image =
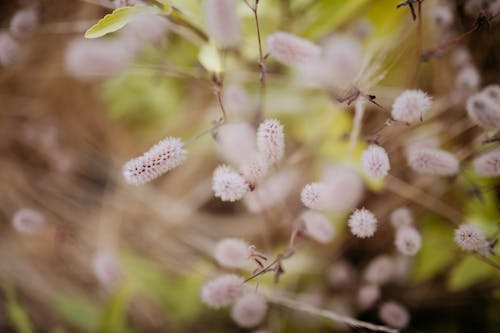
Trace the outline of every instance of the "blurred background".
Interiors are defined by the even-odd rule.
[[[326,164],[341,163],[356,171],[363,183],[363,194],[354,206],[369,208],[380,220],[376,236],[368,240],[355,239],[345,226],[350,211],[328,215],[337,231],[333,242],[325,245],[300,237],[295,254],[283,263],[285,272],[277,286],[268,275],[259,282],[266,288],[286,291],[298,301],[379,324],[376,303],[366,308],[356,302],[366,268],[378,255],[388,256],[396,273],[381,289],[380,301],[393,299],[404,305],[412,318],[405,332],[498,332],[500,328],[500,271],[459,250],[453,240],[454,221],[479,224],[489,236],[496,237],[499,221],[499,179],[481,179],[469,168],[471,158],[499,143],[481,144],[488,134],[469,121],[464,107],[467,97],[486,86],[499,83],[500,36],[497,17],[425,63],[417,54],[471,30],[481,10],[494,16],[500,9],[497,1],[422,1],[422,12],[414,22],[407,5],[396,10],[397,1],[343,0],[261,0],[258,10],[263,38],[276,31],[288,31],[323,46],[336,35],[349,41],[336,47],[346,73],[334,73],[347,88],[353,83],[387,109],[404,89],[419,88],[433,96],[435,106],[426,121],[415,126],[384,126],[389,116],[380,108],[368,103],[360,134],[352,140],[354,107],[334,100],[346,90],[326,89],[313,85],[302,71],[281,65],[270,57],[267,61],[267,86],[264,118],[275,117],[285,126],[286,156],[268,185],[278,199],[254,210],[243,202],[225,203],[214,197],[211,186],[213,169],[228,159],[220,140],[208,135],[188,144],[188,157],[182,166],[143,186],[126,185],[122,175],[122,165],[168,135],[187,140],[206,129],[220,116],[212,74],[214,58],[207,43],[201,0],[171,0],[175,11],[136,21],[101,38],[84,40],[84,32],[119,5],[119,1],[18,0],[0,2],[0,279],[1,285],[0,332],[246,332],[232,321],[227,310],[210,310],[199,301],[200,286],[223,270],[211,256],[216,242],[226,237],[243,238],[271,258],[287,246],[292,219],[305,209],[299,199],[302,186],[317,180]],[[252,122],[259,99],[258,46],[253,13],[243,1],[235,1],[242,32],[238,48],[225,54],[223,87],[234,91],[225,95],[229,123]],[[419,136],[433,137],[460,159],[463,171],[456,177],[440,178],[416,175],[406,165],[403,148]],[[271,301],[265,320],[256,328],[273,332],[363,332],[368,330],[340,325]],[[422,236],[422,248],[415,257],[402,257],[393,246],[394,231],[389,222],[390,212],[401,206],[410,207]],[[373,181],[363,175],[359,158],[367,139],[374,136],[389,152],[392,167],[388,179]],[[33,225],[22,228],[13,224],[15,214],[27,210]],[[160,2],[145,2],[149,6],[166,6]],[[252,269],[239,272],[248,278]]]

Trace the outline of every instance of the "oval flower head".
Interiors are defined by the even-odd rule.
[[[403,227],[396,230],[395,245],[399,252],[405,255],[412,256],[416,254],[420,250],[421,244],[421,236],[419,232],[415,228],[409,227]]]
[[[267,43],[270,55],[278,61],[289,66],[295,66],[306,65],[318,59],[321,53],[320,47],[309,41],[292,34],[284,32],[276,32],[268,36]]]
[[[20,233],[25,234],[33,234],[39,231],[43,226],[45,222],[45,217],[40,213],[36,211],[29,209],[24,208],[17,211],[14,215],[12,219],[12,224],[15,230]]]
[[[214,255],[215,258],[220,265],[227,268],[242,268],[246,267],[249,263],[249,258],[251,253],[249,248],[249,244],[243,240],[234,238],[227,238],[218,242],[215,248]]]
[[[205,25],[209,35],[219,47],[224,48],[235,47],[239,42],[241,37],[240,30],[240,24],[236,9],[236,2],[233,0],[203,0],[203,10]]]
[[[408,324],[410,320],[410,316],[408,312],[405,307],[398,303],[393,301],[389,301],[382,304],[379,310],[379,316],[382,321],[388,325],[395,328],[400,329],[405,328]]]
[[[409,165],[415,172],[425,174],[445,176],[451,176],[456,174],[459,170],[459,163],[455,156],[448,152],[440,149],[430,148],[414,148],[409,151],[407,155],[407,161]]]
[[[379,286],[375,285],[371,285],[369,284],[363,286],[358,290],[357,301],[361,308],[366,309],[371,307],[380,297],[380,290]]]
[[[493,85],[486,86],[481,92],[497,105],[497,106],[500,105],[500,85],[493,84]]]
[[[492,89],[480,92],[469,97],[466,102],[466,107],[467,113],[473,122],[482,127],[486,129],[495,129],[500,128],[500,102],[490,95],[495,91]]]
[[[455,79],[455,84],[457,88],[464,90],[469,92],[477,90],[481,82],[481,78],[479,72],[474,66],[469,64],[464,67],[460,69]]]
[[[461,224],[455,232],[455,241],[462,250],[467,251],[476,251],[483,252],[488,246],[488,242],[484,233],[483,230],[476,226],[471,224]]]
[[[256,139],[256,133],[254,128],[249,123],[243,122],[229,123],[219,129],[216,138],[219,151],[224,159],[230,163],[237,165],[247,162],[250,156],[254,155],[256,151],[255,143]]]
[[[179,166],[186,159],[186,152],[183,148],[183,142],[177,138],[171,137],[164,139],[154,146],[142,156],[133,159],[127,162],[123,168],[123,175],[126,182],[132,185],[139,185],[144,184]]]
[[[19,38],[23,38],[27,36],[32,33],[38,23],[38,11],[34,8],[27,8],[18,11],[14,14],[10,22],[10,28],[9,26],[10,31],[14,37]]]
[[[283,126],[275,119],[268,119],[261,123],[258,129],[257,134],[257,146],[259,151],[270,164],[276,163],[282,159],[284,155],[284,151],[285,147]]]
[[[20,47],[18,43],[7,33],[0,33],[0,65],[5,66],[11,66],[16,62],[20,52]]]
[[[263,320],[266,315],[268,307],[264,299],[260,296],[254,293],[248,293],[243,296],[236,301],[232,308],[231,313],[231,317],[235,323],[244,328],[251,328],[256,326],[260,324]]]
[[[422,121],[424,116],[431,107],[432,105],[432,99],[424,92],[420,90],[406,90],[401,94],[397,97],[393,104],[391,113],[392,119],[410,124],[415,122]]]
[[[304,223],[305,227],[305,232],[308,236],[317,241],[321,243],[327,243],[333,240],[334,234],[334,229],[329,219],[324,215],[318,212],[312,211],[307,211],[302,214],[301,218]]]
[[[390,221],[392,225],[395,229],[398,229],[402,227],[411,227],[413,224],[413,217],[410,210],[406,207],[401,207],[396,209],[391,213],[390,217]]]
[[[477,174],[483,177],[496,177],[500,176],[500,149],[497,149],[483,154],[473,160],[473,168]]]
[[[324,210],[328,209],[328,207],[333,198],[330,194],[330,188],[327,184],[321,183],[312,183],[304,186],[301,192],[301,200],[303,204],[307,207],[311,209],[320,210]]]
[[[250,185],[253,188],[264,179],[268,172],[269,167],[266,159],[260,154],[254,154],[254,156],[245,162],[241,164],[240,169],[240,173],[242,176]]]
[[[392,278],[394,271],[394,263],[391,258],[385,255],[380,255],[375,258],[369,263],[364,272],[363,275],[364,280],[371,284],[377,285],[381,285],[387,282]]]
[[[372,144],[363,152],[361,157],[363,168],[365,172],[369,177],[374,178],[381,178],[385,177],[390,169],[390,164],[388,155],[386,151],[383,147],[373,144]]]
[[[377,220],[373,213],[368,210],[364,208],[356,210],[350,217],[348,221],[348,225],[353,235],[360,238],[368,238],[373,236],[377,228]]]
[[[239,276],[232,274],[225,274],[211,280],[202,286],[200,295],[202,302],[209,306],[209,307],[216,308],[224,307],[232,304],[241,296],[243,292],[244,280]]]
[[[226,165],[221,165],[215,169],[213,176],[212,188],[215,196],[219,198],[223,201],[228,201],[233,202],[242,199],[249,190],[249,185],[241,175],[236,172]]]

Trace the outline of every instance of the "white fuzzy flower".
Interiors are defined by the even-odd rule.
[[[408,324],[410,320],[410,316],[408,312],[405,307],[398,303],[393,301],[390,301],[383,303],[379,309],[379,316],[382,321],[388,325],[395,328],[400,329],[405,328]]]
[[[473,95],[468,98],[466,102],[466,109],[469,117],[478,125],[484,128],[489,129],[495,129],[500,128],[500,102],[498,101],[498,97],[494,97],[495,92],[494,88],[489,88],[489,89]]]
[[[215,196],[219,198],[223,201],[228,201],[233,202],[242,199],[245,194],[249,191],[249,185],[241,175],[236,172],[226,165],[221,165],[214,170],[213,177],[212,187]]]
[[[424,116],[431,107],[432,105],[432,99],[424,92],[420,90],[407,90],[400,94],[393,103],[391,115],[395,120],[411,124],[422,120]]]
[[[472,65],[468,65],[460,69],[455,79],[455,84],[458,89],[464,90],[468,92],[477,90],[481,82],[481,78],[479,73],[477,69]]]
[[[369,177],[374,178],[381,178],[385,177],[390,169],[390,164],[388,155],[386,151],[383,147],[376,145],[372,144],[363,152],[361,157],[363,168],[365,172]]]
[[[329,205],[332,200],[332,196],[330,194],[330,188],[327,184],[321,183],[312,183],[304,186],[301,192],[301,200],[304,205],[309,208],[317,210],[327,210]]]
[[[110,252],[105,250],[97,251],[92,260],[92,269],[97,279],[102,285],[109,286],[116,283],[120,279],[121,275],[120,267],[118,261],[114,255]]]
[[[333,240],[334,234],[334,229],[331,222],[326,216],[318,212],[312,211],[310,210],[305,212],[301,216],[301,218],[304,223],[305,227],[305,232],[308,236],[317,241],[321,243],[327,243]]]
[[[413,217],[410,210],[406,207],[401,207],[396,209],[391,213],[390,218],[390,222],[395,229],[398,229],[402,227],[408,227],[412,226],[413,222]]]
[[[18,43],[7,33],[0,33],[0,65],[5,66],[11,66],[16,62],[20,52],[20,47]]]
[[[482,229],[474,225],[470,224],[462,224],[455,232],[455,241],[462,250],[467,251],[476,251],[483,252],[487,248],[488,244],[486,237]]]
[[[358,174],[358,173],[348,166],[337,164],[327,166],[324,170],[321,178],[323,183],[327,184],[330,189],[329,192],[331,199],[328,205],[328,211],[334,213],[344,213],[352,209],[358,205],[362,198],[364,193],[364,184],[362,179]]]
[[[353,235],[360,238],[367,238],[373,236],[377,228],[377,220],[373,213],[368,210],[364,208],[356,210],[350,217],[348,221],[348,225]]]
[[[209,307],[216,308],[224,307],[232,304],[241,296],[243,292],[244,280],[239,276],[232,274],[225,274],[211,280],[202,286],[200,295],[202,302],[209,306]]]
[[[419,232],[415,228],[411,227],[400,227],[396,232],[395,243],[396,247],[400,253],[411,256],[415,255],[420,249],[421,245],[421,236]]]
[[[34,234],[40,230],[43,226],[45,222],[45,218],[40,212],[25,208],[24,208],[17,211],[14,215],[12,219],[12,224],[15,230],[20,233],[25,234]]]
[[[318,46],[311,42],[289,33],[283,32],[277,32],[268,36],[267,41],[269,52],[273,58],[286,65],[293,66],[303,65],[317,60],[321,54],[321,50]]]
[[[275,163],[279,161],[283,158],[285,146],[283,126],[275,119],[268,119],[261,123],[258,129],[257,134],[257,146],[260,153],[268,160],[269,164]]]
[[[203,7],[204,21],[209,35],[219,47],[224,48],[233,47],[237,45],[241,39],[240,24],[236,9],[236,2],[233,0],[203,0]]]
[[[371,284],[381,285],[387,282],[392,278],[394,269],[394,264],[390,257],[384,255],[380,255],[372,260],[368,265],[365,270],[363,274],[364,280]]]
[[[227,238],[218,242],[215,247],[214,256],[218,263],[222,266],[228,268],[243,268],[247,266],[249,262],[250,251],[249,248],[249,244],[243,240],[234,238]]]
[[[256,147],[255,143],[256,139],[256,134],[251,125],[245,122],[238,122],[236,123],[231,123],[224,126],[218,130],[217,141],[219,150],[223,158],[232,164],[239,165],[248,161],[249,157],[255,155],[256,151]]]
[[[268,172],[269,168],[267,163],[267,159],[260,154],[254,154],[254,157],[249,159],[240,166],[240,173],[245,180],[250,184],[250,186],[254,187],[264,179]]]
[[[254,293],[248,293],[243,296],[236,301],[232,308],[231,313],[231,317],[235,323],[244,328],[251,328],[256,326],[260,324],[263,320],[266,315],[268,307],[264,299],[260,296]]]
[[[473,160],[473,168],[477,174],[483,177],[496,177],[500,176],[500,149],[497,149],[483,154]]]
[[[123,175],[126,182],[132,185],[140,185],[148,182],[179,166],[186,159],[186,152],[183,148],[183,142],[177,138],[171,137],[164,139],[154,146],[142,156],[133,159],[127,162],[123,168]]]
[[[38,11],[34,8],[27,8],[18,11],[14,14],[10,22],[9,28],[12,35],[18,38],[24,38],[32,33],[38,23]]]
[[[380,290],[379,286],[375,285],[368,284],[363,286],[358,290],[357,301],[361,308],[366,309],[371,307],[380,297]]]
[[[407,155],[407,160],[408,164],[415,172],[434,175],[447,176],[455,175],[459,170],[459,163],[456,157],[452,154],[444,150],[431,148],[416,148],[410,150]]]

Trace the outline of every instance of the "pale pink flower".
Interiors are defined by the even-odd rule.
[[[231,313],[231,317],[235,323],[244,328],[251,328],[256,326],[260,324],[263,320],[266,315],[268,307],[264,299],[260,296],[254,293],[247,293],[236,301],[232,308]]]
[[[459,172],[459,162],[454,155],[441,149],[427,148],[416,148],[410,150],[407,155],[407,160],[408,164],[414,171],[418,173],[445,176],[452,176]]]
[[[251,105],[249,96],[245,90],[241,85],[237,84],[230,84],[232,85],[225,86],[223,92],[223,104],[226,110],[229,114],[236,115],[240,115],[248,113],[251,109]]]
[[[202,286],[200,295],[202,302],[209,306],[209,307],[216,308],[224,307],[230,305],[236,301],[243,293],[244,281],[241,277],[233,274],[225,274],[212,279]]]
[[[267,174],[269,169],[269,165],[267,163],[267,159],[262,156],[263,155],[256,153],[258,154],[254,154],[253,158],[248,159],[247,161],[241,164],[240,169],[240,173],[245,180],[249,183],[251,187],[255,187],[258,184],[264,179]]]
[[[477,90],[481,82],[481,78],[479,73],[477,69],[472,65],[468,65],[460,69],[455,79],[455,84],[457,88],[464,90],[468,92]]]
[[[301,218],[304,223],[305,227],[305,232],[308,236],[317,241],[321,243],[327,243],[333,240],[334,234],[334,229],[332,224],[328,218],[324,215],[318,212],[312,211],[311,210],[304,212],[301,216]]]
[[[368,284],[363,286],[358,290],[357,298],[357,302],[361,308],[366,309],[372,307],[375,303],[380,297],[381,292],[380,291],[380,286]]]
[[[494,98],[495,91],[494,87],[489,89],[473,95],[468,98],[466,102],[466,109],[469,117],[478,125],[484,128],[489,129],[495,129],[500,128],[500,105],[498,97]]]
[[[432,99],[424,92],[420,90],[406,90],[401,94],[397,97],[393,104],[391,114],[395,120],[411,124],[422,120],[424,116],[431,107],[432,105]]]
[[[233,170],[227,165],[221,165],[214,170],[213,177],[212,187],[215,196],[219,198],[223,201],[228,201],[233,202],[242,199],[249,190],[249,185],[241,175]]]
[[[126,163],[123,168],[123,175],[126,182],[132,185],[139,185],[144,184],[152,180],[177,167],[185,160],[187,152],[183,149],[183,142],[177,138],[170,137],[165,139],[164,139],[154,146],[142,156],[132,159]]]
[[[278,120],[274,119],[268,119],[261,123],[258,129],[257,134],[257,146],[259,151],[268,161],[271,164],[275,163],[279,161],[283,158],[285,146],[284,137],[284,132],[283,127]]]
[[[33,32],[38,23],[38,11],[34,8],[26,8],[16,12],[11,19],[9,28],[12,35],[17,38],[24,38],[29,35]]]
[[[364,171],[369,177],[374,178],[381,178],[385,177],[390,169],[390,164],[388,155],[386,151],[383,147],[373,144],[372,143],[362,154],[361,159]]]
[[[301,200],[303,204],[307,207],[311,209],[320,210],[324,210],[328,209],[328,204],[332,201],[331,190],[329,186],[323,183],[312,183],[304,186],[301,192]]]
[[[0,65],[5,66],[11,66],[16,62],[20,52],[20,47],[18,43],[7,33],[0,33]]]
[[[227,268],[242,268],[246,267],[249,263],[250,251],[249,244],[243,240],[235,238],[225,238],[217,243],[215,248],[214,255],[215,258],[220,265]]]
[[[20,233],[25,234],[34,234],[41,230],[41,229],[45,223],[45,219],[44,215],[37,211],[30,209],[24,208],[17,211],[14,215],[12,219],[12,224],[15,230]]]
[[[389,281],[393,277],[393,272],[394,264],[390,257],[384,255],[380,255],[372,260],[368,265],[363,273],[363,277],[366,282],[377,285],[381,285]]]
[[[362,208],[358,209],[349,217],[348,224],[352,234],[360,238],[368,238],[373,236],[377,228],[377,220],[373,213],[366,209]]]
[[[334,213],[344,213],[352,209],[358,205],[362,198],[364,193],[364,184],[362,179],[354,169],[340,164],[328,165],[324,170],[321,178],[323,183],[327,184],[330,189],[329,194],[331,197],[328,207],[328,211]]]
[[[119,264],[114,254],[110,252],[105,250],[100,251],[96,252],[92,260],[92,269],[97,279],[102,285],[109,286],[115,284],[119,280],[121,276],[121,272]]]
[[[387,301],[380,306],[379,311],[379,316],[382,321],[388,325],[392,327],[400,329],[405,328],[408,324],[410,320],[410,316],[408,312],[405,307],[398,303],[393,301]]]
[[[236,9],[236,2],[233,0],[203,0],[203,7],[204,21],[209,35],[219,47],[224,48],[233,47],[237,45],[241,39],[240,24]]]
[[[410,210],[406,207],[401,207],[396,209],[391,213],[390,217],[390,221],[392,225],[395,229],[398,229],[402,227],[409,227],[413,225],[413,217]]]
[[[421,236],[419,232],[415,228],[411,227],[400,227],[396,232],[395,243],[396,247],[400,253],[411,256],[415,255],[420,249],[421,245]]]
[[[331,265],[327,271],[327,275],[328,281],[332,287],[337,288],[344,288],[350,285],[354,282],[355,278],[355,272],[353,267],[348,262],[344,261],[338,261]]]
[[[239,122],[237,123],[231,123],[220,128],[217,134],[217,141],[219,150],[223,158],[232,164],[239,165],[248,161],[249,157],[255,155],[256,151],[256,135],[255,131],[249,123],[243,122]]]
[[[293,66],[303,65],[317,60],[321,53],[321,48],[309,41],[292,34],[284,32],[275,32],[267,37],[267,45],[271,56],[280,62],[286,65]]]
[[[455,241],[462,250],[467,251],[476,251],[483,252],[487,248],[488,244],[486,237],[482,229],[474,225],[470,224],[461,224],[455,232]]]
[[[485,153],[484,153],[473,160],[473,168],[477,174],[483,177],[496,177],[500,176],[500,149],[498,149]]]

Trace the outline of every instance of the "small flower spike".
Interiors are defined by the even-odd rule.
[[[321,53],[321,48],[313,43],[309,41],[292,34],[284,32],[277,32],[267,37],[267,43],[270,55],[278,61],[289,66],[299,66],[308,64],[318,59]]]
[[[203,0],[203,10],[205,25],[209,35],[219,47],[224,48],[234,47],[238,44],[241,38],[240,25],[239,19],[237,15],[236,4],[235,0]]]
[[[241,277],[233,274],[225,274],[211,280],[202,286],[200,297],[203,303],[212,308],[221,308],[230,305],[236,301],[243,293],[244,281]]]
[[[373,236],[377,228],[377,220],[373,213],[368,210],[364,208],[356,210],[350,217],[348,221],[348,225],[353,235],[360,238],[368,238]]]
[[[488,243],[485,235],[482,229],[474,225],[468,224],[462,224],[455,232],[455,241],[462,250],[467,251],[477,251],[482,252],[488,247]]]
[[[254,293],[248,293],[243,296],[236,301],[232,308],[231,313],[231,317],[235,323],[244,328],[251,328],[256,326],[260,324],[263,320],[266,315],[268,307],[264,299],[260,296]]]
[[[422,120],[424,116],[431,107],[432,105],[432,99],[424,92],[420,90],[407,90],[397,97],[393,104],[391,114],[394,120],[403,122],[411,124]]]
[[[251,253],[250,248],[248,243],[243,240],[235,238],[225,238],[217,243],[214,253],[214,257],[221,266],[228,268],[243,268],[249,264],[249,258]]]
[[[372,144],[363,152],[361,157],[363,169],[368,176],[376,179],[385,177],[390,169],[390,164],[388,155],[386,151],[383,147],[373,144]]]
[[[407,157],[407,161],[409,165],[415,172],[425,174],[444,176],[451,176],[456,174],[459,170],[459,163],[456,157],[450,153],[441,149],[429,148],[415,148],[408,151]]]
[[[223,201],[228,201],[233,202],[242,199],[246,193],[250,190],[249,185],[241,175],[226,165],[221,165],[215,169],[213,176],[212,188],[215,196],[219,198]]]
[[[274,119],[268,119],[261,123],[258,129],[257,134],[257,146],[259,151],[268,162],[270,164],[276,163],[282,159],[284,155],[285,144],[284,139],[284,132],[283,127],[278,120]]]
[[[492,151],[485,153],[474,159],[472,163],[474,169],[477,174],[483,177],[496,177],[500,176],[500,148]]]

